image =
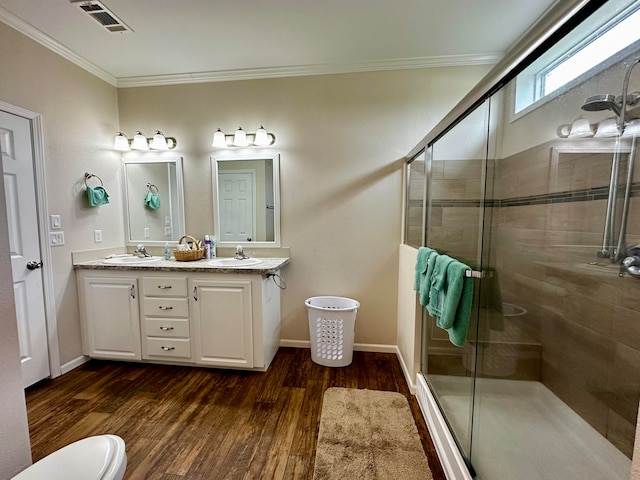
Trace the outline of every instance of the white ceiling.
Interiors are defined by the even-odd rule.
[[[110,33],[69,0],[0,0],[0,20],[14,27],[111,83],[120,86],[269,77],[467,64],[495,63],[504,53],[542,14],[554,0],[160,0],[99,0],[114,14],[132,29],[134,33]]]

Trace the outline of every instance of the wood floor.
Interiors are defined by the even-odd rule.
[[[45,381],[27,390],[27,404],[33,457],[36,461],[67,444],[87,436],[106,433],[115,433],[125,440],[128,459],[126,479],[183,480],[242,479],[312,479],[323,391],[332,386],[394,391],[404,394],[409,400],[435,480],[445,479],[415,399],[409,392],[395,354],[355,352],[351,366],[340,368],[322,367],[311,362],[308,349],[281,348],[268,371],[264,373],[98,361],[94,360],[57,379]]]

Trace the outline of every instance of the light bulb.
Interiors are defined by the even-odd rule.
[[[227,146],[225,134],[218,128],[214,134],[213,136],[212,147],[222,148],[226,148]]]
[[[119,133],[115,136],[114,143],[114,149],[118,151],[129,151],[131,150],[128,139],[125,135],[120,132],[117,132]]]
[[[156,131],[153,137],[151,144],[150,143],[150,148],[156,150],[167,150],[169,149],[166,138],[165,137],[160,131]]]
[[[132,143],[131,148],[135,150],[149,150],[149,146],[146,138],[139,130],[134,137]]]
[[[262,126],[256,131],[254,141],[254,145],[259,146],[267,146],[271,143],[268,135],[266,130],[265,130],[263,126]]]
[[[246,133],[243,131],[241,127],[238,127],[234,134],[233,141],[233,145],[241,147],[248,146],[248,142],[247,140]]]

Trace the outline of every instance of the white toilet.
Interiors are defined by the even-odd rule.
[[[119,480],[123,478],[127,462],[124,440],[116,435],[105,434],[82,439],[66,446],[42,459],[15,476],[12,480]]]

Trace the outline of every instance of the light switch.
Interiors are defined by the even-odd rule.
[[[102,230],[94,230],[94,243],[101,243],[102,241]]]
[[[165,216],[164,219],[164,225],[167,226],[171,226],[171,217],[169,216]]]
[[[61,219],[60,215],[50,215],[50,228],[53,230],[60,229],[61,227]]]
[[[167,236],[171,236],[172,234],[172,228],[170,227],[165,227],[164,231],[164,235]]]
[[[65,244],[64,236],[64,232],[60,231],[58,232],[49,232],[49,237],[50,245],[53,246],[61,246]]]
[[[146,227],[144,229],[144,238],[150,238],[150,228]]]

